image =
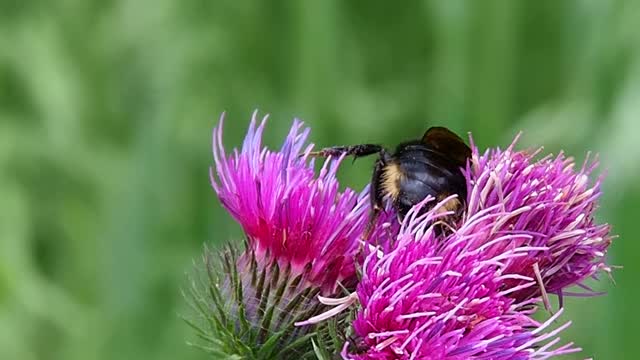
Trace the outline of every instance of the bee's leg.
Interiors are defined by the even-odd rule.
[[[370,198],[373,211],[377,213],[382,210],[383,206],[383,198],[384,194],[380,190],[381,181],[383,173],[384,167],[386,166],[386,162],[381,153],[380,158],[376,161],[373,172],[370,187]]]
[[[384,207],[383,202],[384,195],[380,190],[380,185],[384,168],[391,160],[391,155],[384,149],[380,149],[380,156],[375,164],[370,187],[370,198],[372,210],[369,221],[368,227],[365,233],[365,239],[368,239],[376,224],[380,211],[382,211]]]
[[[370,185],[370,195],[371,211],[369,221],[366,229],[364,235],[364,239],[369,239],[370,236],[375,227],[380,212],[383,208],[383,195],[379,191],[380,176],[381,176],[384,165],[380,158],[376,162],[372,178]]]
[[[338,157],[345,153],[348,156],[354,156],[354,158],[362,157],[378,153],[384,152],[384,148],[380,145],[372,144],[359,144],[361,145],[341,146],[337,146],[325,148],[318,151],[313,152],[309,153],[309,156],[316,156],[325,157],[329,156]]]

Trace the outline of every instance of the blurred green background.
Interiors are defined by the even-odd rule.
[[[522,145],[543,145],[550,153],[563,149],[581,159],[588,150],[598,152],[608,173],[599,214],[620,236],[611,247],[610,263],[626,266],[615,273],[616,286],[605,280],[597,288],[609,291],[609,296],[571,301],[565,318],[575,322],[562,338],[575,341],[586,350],[574,358],[637,359],[636,327],[640,320],[637,309],[640,242],[638,224],[640,193],[640,26],[640,1],[412,1],[402,6],[366,1],[264,2],[186,0],[38,1],[0,0],[0,359],[205,359],[203,353],[184,344],[194,336],[177,315],[186,311],[179,290],[204,242],[214,243],[240,237],[240,231],[220,207],[209,185],[210,135],[220,113],[228,110],[225,145],[238,146],[254,108],[273,114],[266,132],[267,144],[278,146],[295,115],[313,127],[312,140],[321,146],[375,141],[390,145],[420,135],[431,124],[443,124],[461,133],[471,131],[480,147],[506,145],[519,130],[525,130]],[[347,185],[362,187],[369,179],[371,159],[343,167],[341,175]]]

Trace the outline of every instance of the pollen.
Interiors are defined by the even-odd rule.
[[[450,212],[454,212],[458,210],[462,205],[461,201],[457,198],[452,198],[447,201],[438,209],[438,213]],[[438,195],[437,200],[439,202],[444,201],[450,194],[442,194]]]

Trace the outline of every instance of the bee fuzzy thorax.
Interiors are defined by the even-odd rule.
[[[400,182],[405,176],[402,171],[399,164],[394,162],[387,165],[383,168],[382,180],[381,183],[383,192],[392,200],[396,200],[400,193]]]

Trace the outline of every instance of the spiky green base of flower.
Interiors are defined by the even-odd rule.
[[[259,260],[253,251],[248,250],[241,254],[232,246],[217,254],[205,248],[203,259],[204,269],[200,268],[191,280],[190,292],[185,296],[196,313],[196,319],[185,319],[196,331],[201,342],[194,345],[207,351],[217,359],[303,359],[339,353],[339,346],[344,342],[336,330],[344,317],[321,325],[294,326],[294,324],[325,312],[328,308],[317,300],[320,289],[309,284],[307,280],[311,266],[306,267],[300,274],[294,274],[289,264],[282,268],[268,255]]]
[[[317,335],[312,339],[313,348],[315,356],[318,360],[330,360],[343,359],[340,353],[345,343],[349,343],[350,349],[356,347],[360,343],[355,337],[352,324],[356,314],[355,307],[317,325],[316,331]],[[354,352],[358,350],[356,348]]]

